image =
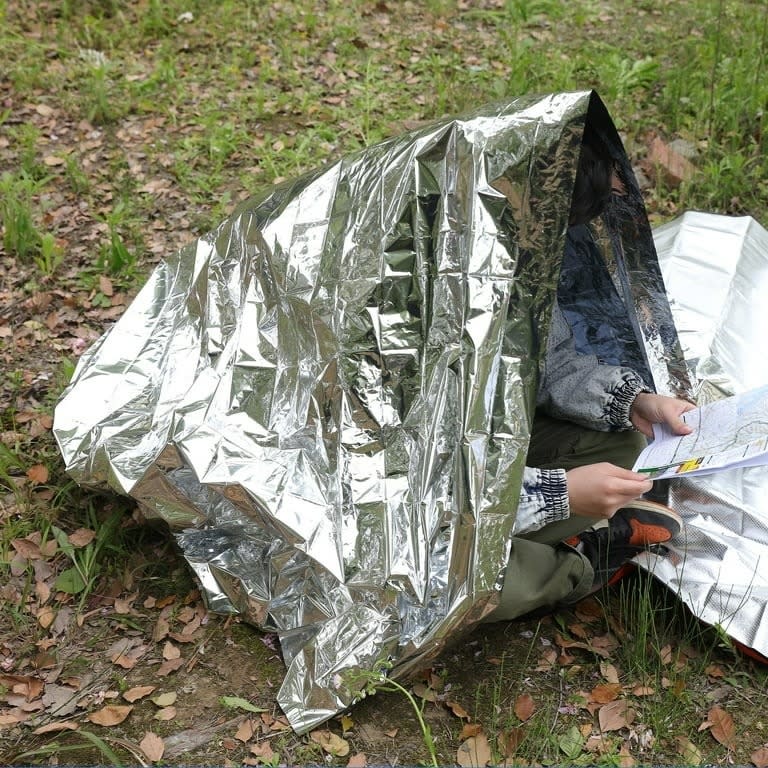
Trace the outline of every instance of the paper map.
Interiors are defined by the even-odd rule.
[[[693,433],[683,436],[673,435],[665,425],[654,425],[654,440],[639,456],[633,469],[655,479],[687,475],[711,473],[720,469],[768,464],[768,385],[705,405],[683,414],[682,419],[694,429]]]

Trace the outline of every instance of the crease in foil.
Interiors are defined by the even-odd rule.
[[[212,610],[239,614],[257,627],[278,633],[287,671],[277,699],[297,732],[308,730],[354,703],[360,675],[390,662],[392,676],[406,676],[478,623],[498,603],[526,454],[539,365],[562,266],[567,220],[583,125],[588,116],[603,136],[624,179],[627,195],[613,200],[593,232],[601,249],[590,251],[589,269],[576,266],[565,310],[585,345],[607,359],[630,363],[662,392],[686,392],[689,384],[639,190],[609,114],[595,92],[525,96],[390,139],[250,198],[215,229],[162,262],[122,317],[83,357],[56,410],[54,430],[69,473],[83,485],[105,485],[136,499],[147,516],[167,521]]]
[[[768,331],[768,311],[765,300],[768,283],[768,232],[751,217],[733,217],[689,211],[682,216],[654,230],[654,238],[674,318],[692,384],[692,395],[699,405],[746,391],[768,382],[768,360],[763,352]],[[768,467],[755,467],[729,470],[698,477],[671,479],[668,484],[668,501],[682,516],[686,527],[673,543],[672,557],[653,559],[645,564],[684,601],[698,618],[720,627],[737,641],[768,658],[768,571]]]

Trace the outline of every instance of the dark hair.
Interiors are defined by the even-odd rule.
[[[612,162],[608,149],[596,133],[587,126],[584,132],[578,166],[574,184],[569,220],[570,226],[587,223],[601,214],[604,210],[610,198],[612,185]]]

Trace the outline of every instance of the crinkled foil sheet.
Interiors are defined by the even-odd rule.
[[[123,317],[84,355],[56,410],[54,427],[69,473],[81,484],[107,486],[135,498],[147,515],[168,522],[213,611],[238,613],[260,628],[278,633],[287,671],[277,698],[296,731],[306,731],[352,704],[364,674],[387,660],[398,677],[424,664],[484,617],[497,603],[529,436],[538,366],[561,266],[575,168],[585,119],[594,120],[624,174],[629,194],[612,203],[597,232],[606,255],[591,267],[597,292],[582,280],[567,309],[585,341],[600,346],[607,323],[590,292],[624,314],[609,340],[665,391],[686,391],[687,379],[639,191],[608,113],[596,93],[584,92],[520,98],[385,141],[246,201],[219,227],[161,263]]]
[[[751,217],[731,217],[690,211],[653,231],[656,246],[682,348],[689,368],[694,398],[700,405],[768,383],[768,356],[765,349],[768,336],[768,232]],[[720,626],[734,639],[768,658],[768,485],[768,466],[723,471],[707,476],[669,480],[669,503],[684,517],[685,527],[668,558],[646,558],[645,566],[672,588],[701,620]]]

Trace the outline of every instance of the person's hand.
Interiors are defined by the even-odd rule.
[[[653,482],[644,475],[604,462],[575,468],[566,472],[567,487],[571,514],[600,519],[609,519],[621,507],[652,489]]]
[[[684,413],[694,408],[694,404],[684,400],[650,393],[639,393],[634,400],[630,409],[630,420],[634,427],[649,438],[653,438],[653,424],[660,423],[667,424],[674,434],[681,435],[689,434],[693,431],[691,427],[685,424],[680,417]]]

